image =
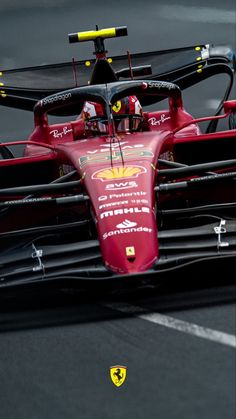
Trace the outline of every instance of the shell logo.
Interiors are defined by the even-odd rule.
[[[106,181],[114,179],[137,178],[141,173],[146,173],[146,169],[144,167],[140,166],[119,166],[121,167],[116,167],[100,170],[96,172],[92,175],[92,179],[99,179],[102,181]]]

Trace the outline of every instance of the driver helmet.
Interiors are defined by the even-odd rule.
[[[143,113],[141,105],[139,101],[136,96],[129,96],[115,102],[112,106],[112,112],[115,125],[117,132],[130,132],[139,131],[141,127],[143,120]],[[102,105],[94,102],[85,102],[82,113],[82,117],[85,122],[85,129],[94,134],[99,133],[107,133],[108,127],[107,118],[105,117]]]

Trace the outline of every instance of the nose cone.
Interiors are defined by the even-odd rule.
[[[80,144],[80,152],[79,161],[84,173],[84,183],[90,197],[103,259],[106,266],[113,271],[118,273],[143,272],[150,268],[158,257],[158,245],[156,221],[154,212],[155,202],[154,187],[156,172],[155,165],[165,136],[159,138],[156,134],[147,132],[121,136],[116,142],[107,142],[107,138],[99,138]]]
[[[97,230],[104,262],[108,268],[115,272],[123,273],[134,272],[142,272],[150,268],[158,256],[158,250],[156,221],[153,208],[154,192],[153,186],[155,173],[149,162],[142,162],[142,164],[129,164],[124,167],[118,165],[112,168],[108,167],[101,170],[93,171],[87,181],[88,188],[91,192],[92,200],[97,223]]]
[[[157,257],[157,239],[155,218],[151,208],[142,206],[138,207],[127,207],[122,209],[118,209],[114,211],[107,211],[104,221],[98,224],[99,234],[103,256],[106,264],[113,271],[121,273],[136,272],[143,272],[152,266]]]

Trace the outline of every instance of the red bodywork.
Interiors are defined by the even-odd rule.
[[[199,128],[195,123],[191,123],[192,117],[180,107],[174,123],[168,111],[145,113],[145,118],[148,125],[148,131],[137,133],[121,133],[111,140],[109,136],[78,139],[78,133],[82,132],[83,121],[79,120],[68,123],[53,125],[36,125],[34,132],[29,139],[35,145],[27,145],[26,154],[29,159],[46,158],[45,153],[50,158],[56,159],[63,173],[70,168],[76,168],[83,180],[85,188],[90,199],[101,248],[102,256],[107,267],[116,273],[143,272],[150,268],[156,260],[159,254],[155,210],[156,203],[154,189],[157,174],[156,165],[158,158],[173,159],[173,143],[193,135],[193,139],[200,134]],[[175,139],[172,134],[173,130],[188,122],[188,124]],[[36,145],[37,141],[44,142],[53,148],[54,153],[48,150]]]
[[[33,194],[33,199],[45,199],[42,206],[24,207],[24,199],[30,204],[31,195],[25,198],[25,192],[13,195],[18,186],[34,185],[48,186],[74,172],[80,180],[78,187],[67,193],[59,193],[59,198],[72,198],[71,212],[78,222],[90,222],[92,216],[93,226],[85,235],[66,242],[63,235],[58,248],[83,242],[85,248],[90,246],[89,238],[100,245],[104,275],[114,272],[119,275],[145,272],[163,265],[170,260],[170,268],[181,259],[185,264],[185,252],[189,261],[214,255],[223,250],[232,243],[221,241],[221,234],[226,232],[225,225],[227,217],[221,216],[222,206],[235,202],[235,189],[230,182],[218,192],[217,183],[211,184],[211,172],[200,166],[214,167],[213,177],[219,174],[235,177],[235,161],[230,151],[234,148],[236,129],[208,134],[201,134],[198,122],[224,118],[235,112],[236,102],[225,102],[223,116],[195,119],[184,110],[179,86],[169,82],[154,80],[134,80],[119,83],[117,75],[109,68],[103,43],[101,38],[95,42],[96,61],[89,85],[58,92],[38,101],[34,107],[35,128],[28,140],[15,144],[25,144],[24,157],[1,160],[0,166],[6,169],[6,182],[2,181],[1,197],[7,191],[2,207],[5,214],[0,233],[24,234],[23,248],[28,244],[27,229],[31,230],[33,251],[28,259],[38,258],[39,266],[28,270],[45,272],[41,256],[45,257],[42,249],[37,251],[34,243],[41,239],[41,224],[45,230],[63,225],[63,221],[55,222],[62,212],[57,206],[53,207],[46,202],[51,199],[50,193]],[[139,95],[142,99],[145,93],[156,100],[155,95],[169,98],[169,109],[156,112],[144,112],[143,126],[141,132],[115,132],[111,107],[117,100],[130,95]],[[47,115],[62,108],[67,104],[76,107],[82,97],[83,102],[89,100],[97,101],[102,106],[107,118],[108,129],[106,135],[86,136],[83,118],[49,126]],[[203,189],[183,190],[175,185],[194,180],[203,182],[201,174],[208,176],[208,187],[201,183]],[[172,173],[165,174],[170,166],[175,171],[184,166],[189,170],[190,175],[172,177]],[[88,199],[84,207],[75,203],[76,194],[81,194]],[[182,211],[195,211],[190,223],[182,219]],[[11,190],[11,167],[20,178]],[[16,217],[12,217],[10,205],[20,205]],[[172,209],[178,213],[178,226],[175,225],[175,215],[168,221]],[[206,211],[198,226],[195,222],[204,207]],[[72,276],[75,262],[68,257],[65,267],[71,263]],[[55,277],[61,261],[54,260]],[[79,277],[84,268],[82,255],[82,266],[74,273]],[[216,207],[210,217],[207,210],[215,203]],[[234,230],[234,224],[227,221],[229,233]],[[133,80],[133,70],[129,57],[130,76]],[[11,275],[17,275],[20,270],[17,266]],[[37,236],[33,236],[33,227],[37,226]],[[209,218],[208,233],[204,221]],[[86,275],[90,275],[88,265],[84,271]],[[45,250],[46,255],[50,256],[51,248]],[[1,146],[13,146],[12,141]],[[62,278],[66,269],[62,263]],[[216,219],[220,221],[220,225],[213,225]],[[51,265],[48,261],[49,281]],[[57,242],[54,250],[57,257]],[[168,215],[165,222],[164,211]],[[77,34],[71,37],[77,40]],[[220,212],[216,217],[214,211]]]
[[[90,199],[91,205],[90,209],[94,219],[104,263],[108,269],[119,274],[126,273],[143,272],[152,267],[159,255],[159,249],[156,214],[157,204],[154,189],[158,174],[157,160],[162,159],[173,161],[176,156],[176,145],[181,144],[202,143],[206,141],[213,141],[221,137],[225,139],[235,137],[234,131],[211,134],[201,134],[197,122],[180,105],[172,118],[171,111],[144,113],[145,121],[145,131],[133,133],[117,133],[114,137],[106,136],[84,137],[83,121],[79,119],[68,123],[49,125],[45,116],[35,120],[36,124],[35,129],[26,143],[25,157],[12,160],[1,161],[1,165],[17,165],[35,163],[48,160],[54,162],[55,177],[59,174],[63,175],[67,172],[76,169],[83,183],[84,188]],[[28,221],[44,219],[44,213],[39,210],[33,214],[21,210],[17,220],[9,218],[1,229],[3,231],[26,226]]]

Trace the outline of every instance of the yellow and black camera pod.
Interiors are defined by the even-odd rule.
[[[82,32],[72,33],[68,35],[69,37],[69,42],[72,43],[78,42],[93,41],[97,39],[99,37],[103,39],[110,38],[114,37],[127,36],[128,32],[126,26],[123,26],[119,27],[109,28],[98,30],[84,31]]]
[[[97,30],[79,32],[75,33],[72,33],[68,35],[70,44],[71,43],[83,42],[90,41],[94,41],[95,49],[95,54],[101,53],[105,53],[106,52],[104,46],[104,39],[109,38],[111,38],[123,36],[127,36],[128,34],[127,28],[126,26],[122,26],[120,27],[108,28],[99,30],[97,26],[96,29]]]

